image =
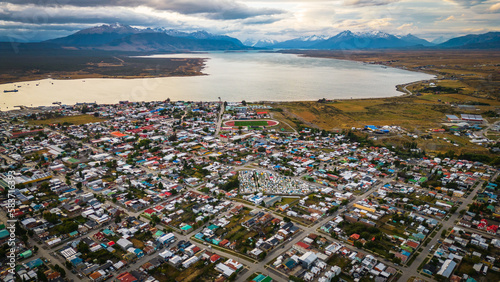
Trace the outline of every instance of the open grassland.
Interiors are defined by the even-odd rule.
[[[432,128],[441,127],[440,123],[445,121],[445,115],[465,113],[477,114],[494,109],[500,106],[500,101],[484,99],[457,94],[448,94],[440,95],[430,94],[416,97],[401,97],[377,99],[343,100],[321,103],[311,101],[305,102],[291,102],[274,105],[283,109],[283,115],[295,123],[303,123],[305,127],[314,125],[318,128],[327,130],[346,129],[353,127],[362,127],[366,125],[395,125],[404,127],[408,129],[426,130]],[[452,106],[449,102],[460,103],[478,101],[480,105],[474,106],[476,110],[463,110]]]
[[[69,116],[39,120],[30,120],[29,123],[35,125],[39,125],[60,124],[65,124],[78,125],[90,123],[100,122],[105,120],[106,119],[99,118],[92,115],[88,115],[84,114],[84,115]]]
[[[383,125],[400,126],[419,135],[430,129],[442,128],[442,123],[446,121],[446,114],[452,114],[459,115],[463,113],[474,114],[482,114],[500,108],[500,101],[458,94],[424,94],[420,96],[406,96],[390,98],[350,100],[341,100],[322,103],[314,101],[280,103],[272,106],[282,109],[281,118],[284,122],[292,123],[301,127],[313,127],[333,131],[337,131],[354,127],[361,128],[367,125],[385,126]],[[488,154],[488,150],[483,147],[470,143],[468,137],[439,133],[431,134],[432,139],[415,138],[404,135],[376,135],[376,145],[385,145],[402,146],[406,143],[416,142],[420,148],[428,152],[441,153],[451,151],[458,153],[467,153]],[[467,104],[474,105],[472,109],[460,109],[453,104]],[[498,118],[485,117],[491,123],[496,122]]]
[[[280,122],[279,126],[285,130],[283,131],[289,132],[293,132],[296,127],[297,129],[297,125],[292,121],[285,116],[282,112],[278,111],[272,111],[271,114],[272,119],[277,121]]]

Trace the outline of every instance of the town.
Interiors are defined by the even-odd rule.
[[[121,102],[117,104],[84,103],[73,105],[58,105],[0,113],[0,222],[0,277],[2,281],[148,281],[319,281],[500,281],[500,217],[498,168],[486,162],[449,155],[430,155],[410,144],[404,148],[374,146],[372,141],[376,136],[402,134],[417,138],[439,137],[444,129],[432,129],[419,136],[400,127],[372,125],[336,132],[304,127],[297,129],[274,117],[278,111],[271,103],[166,101],[153,102]],[[475,143],[496,143],[474,133],[484,127],[481,115],[446,115],[442,118],[450,132],[467,136]]]

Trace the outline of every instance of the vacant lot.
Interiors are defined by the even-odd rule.
[[[410,96],[375,99],[340,100],[323,103],[310,101],[302,102],[291,102],[274,105],[283,109],[283,114],[292,121],[313,124],[322,129],[361,127],[368,125],[397,125],[412,129],[425,130],[434,127],[441,127],[440,123],[445,121],[445,114],[459,114],[464,113],[479,114],[500,107],[499,101],[458,94],[424,94],[420,96]],[[463,104],[472,105],[475,107],[466,110],[457,108],[454,104]]]
[[[65,123],[73,125],[78,125],[90,123],[100,122],[106,120],[101,118],[95,117],[92,115],[77,115],[75,116],[70,116],[55,118],[40,120],[30,120],[29,123],[31,124],[38,125],[59,124],[63,124]]]

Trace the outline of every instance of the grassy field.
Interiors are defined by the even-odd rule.
[[[333,131],[337,131],[354,127],[359,128],[369,125],[383,126],[385,125],[398,126],[421,135],[430,129],[441,128],[447,114],[482,114],[500,108],[500,101],[478,97],[474,97],[463,94],[445,94],[425,93],[420,96],[406,96],[376,99],[339,100],[322,103],[315,101],[281,103],[272,105],[282,109],[280,120],[297,126],[318,128]],[[467,137],[444,133],[446,134],[432,134],[432,139],[413,138],[405,135],[377,136],[376,144],[383,145],[399,145],[409,142],[417,142],[420,148],[428,152],[446,152],[450,150],[463,153],[488,153],[484,147],[470,143]],[[464,104],[473,105],[472,109],[460,109],[454,104]],[[491,123],[499,119],[483,116]]]
[[[337,101],[329,103],[305,102],[292,102],[278,105],[286,110],[285,113],[289,113],[288,117],[293,121],[294,118],[306,124],[313,124],[322,129],[330,130],[335,129],[345,129],[353,127],[363,127],[366,125],[397,125],[412,128],[428,129],[437,126],[444,118],[446,113],[450,113],[454,112],[450,105],[441,105],[429,104],[428,101],[411,97],[398,97],[396,98],[357,100],[349,100]]]
[[[284,131],[291,132],[295,131],[294,130],[297,126],[295,123],[285,117],[282,112],[274,111],[271,112],[272,119],[277,121],[280,122],[279,127],[284,129]]]
[[[78,125],[90,123],[100,122],[106,120],[101,118],[95,117],[92,115],[78,115],[74,116],[70,116],[55,118],[40,120],[31,120],[27,123],[35,125],[39,125],[58,124],[58,123],[62,124],[67,123],[73,125]]]
[[[235,126],[266,126],[268,125],[267,121],[235,121]]]

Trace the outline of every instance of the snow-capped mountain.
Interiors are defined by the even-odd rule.
[[[345,49],[349,50],[354,49],[366,49],[389,48],[399,48],[419,45],[423,45],[424,41],[428,43],[429,42],[411,35],[409,35],[399,38],[394,35],[380,31],[358,32],[353,32],[346,30],[324,41],[310,47],[316,49]]]
[[[195,39],[211,39],[228,41],[232,42],[237,45],[244,45],[238,39],[224,35],[215,35],[203,30],[202,31],[188,32],[184,32],[177,30],[173,29],[157,28],[155,31],[164,33],[171,36],[176,37],[181,37]]]
[[[319,35],[314,35],[310,36],[304,36],[297,38],[277,43],[271,46],[271,47],[276,48],[309,48],[314,45],[321,42],[325,41],[327,38],[326,36]]]
[[[146,32],[151,32],[151,30],[146,30],[134,28],[130,26],[117,23],[109,25],[102,25],[86,29],[81,30],[71,35],[64,37],[52,39],[45,42],[50,43],[66,46],[96,46],[108,43],[114,40],[126,37],[135,34]]]
[[[431,43],[436,44],[440,44],[445,42],[450,39],[443,36],[440,36],[436,38],[431,41]]]
[[[110,50],[154,51],[155,50],[167,51],[178,50],[232,50],[249,49],[237,39],[224,35],[216,35],[203,31],[198,31],[190,33],[170,29],[160,28],[153,29],[149,28],[141,29],[119,24],[97,26],[79,31],[71,35],[46,41],[48,43],[79,48],[90,48]]]
[[[263,48],[271,46],[277,43],[278,43],[278,41],[271,39],[262,39],[258,40],[254,39],[248,39],[243,42],[243,44],[246,46],[256,47]]]

